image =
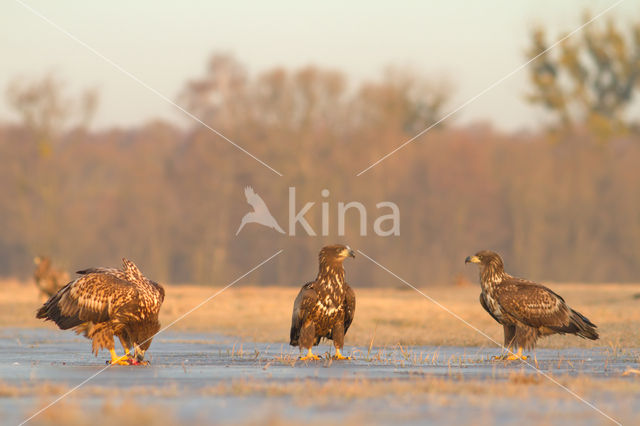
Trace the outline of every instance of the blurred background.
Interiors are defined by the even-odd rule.
[[[4,59],[0,76],[0,276],[27,279],[34,269],[34,256],[48,256],[62,269],[72,271],[90,266],[118,266],[123,255],[135,261],[149,277],[167,283],[226,284],[281,248],[285,252],[246,279],[255,284],[300,285],[315,277],[319,247],[340,241],[366,253],[417,286],[475,281],[476,271],[464,267],[464,257],[486,247],[502,253],[509,272],[539,280],[597,282],[640,282],[640,8],[635,1],[622,3],[382,163],[358,177],[359,172],[609,6],[615,1],[557,1],[404,3],[326,2],[321,5],[301,5],[296,2],[158,4],[149,1],[101,3],[30,1],[26,3],[283,174],[278,176],[16,2],[0,5],[5,22],[0,30],[0,51]],[[288,187],[296,187],[297,211],[307,202],[315,202],[306,219],[320,234],[323,202],[329,203],[329,236],[285,235],[254,224],[235,235],[243,215],[251,210],[242,191],[246,185],[256,189],[282,227],[288,229]],[[394,279],[360,256],[346,266],[354,286],[402,286]],[[400,236],[378,237],[371,231],[381,200],[395,202],[401,211]],[[349,211],[345,236],[337,236],[337,205],[356,200],[367,206],[369,236],[361,237],[357,212]]]

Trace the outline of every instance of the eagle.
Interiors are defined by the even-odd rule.
[[[97,267],[78,271],[79,277],[66,285],[48,299],[36,314],[36,318],[54,321],[58,327],[63,330],[72,329],[78,334],[82,334],[92,340],[92,351],[96,356],[101,348],[109,349],[111,356],[110,364],[127,365],[148,364],[144,360],[144,356],[154,336],[160,328],[158,317],[165,293],[163,287],[157,283],[146,278],[132,261],[122,258],[123,265],[122,269]],[[126,354],[120,357],[116,354],[114,344],[114,335],[118,337]]]
[[[597,326],[582,314],[570,308],[562,297],[550,289],[538,283],[511,276],[505,272],[502,258],[494,251],[484,250],[465,258],[465,263],[475,263],[480,265],[480,280],[482,291],[480,295],[481,306],[504,328],[504,345],[510,353],[500,358],[510,360],[527,359],[522,353],[523,349],[529,350],[534,348],[539,337],[555,334],[572,334],[591,340],[599,339]],[[510,349],[514,344],[517,348],[517,353],[513,353]]]
[[[348,257],[355,258],[355,253],[349,246],[341,245],[330,245],[322,248],[319,254],[319,271],[315,281],[305,284],[301,289],[294,302],[290,335],[290,345],[300,347],[301,353],[303,348],[309,351],[301,360],[316,360],[321,359],[312,353],[312,346],[318,345],[322,337],[333,340],[336,350],[335,359],[351,359],[340,354],[344,344],[344,337],[352,322],[354,317],[356,299],[354,290],[345,282],[345,273],[342,261]]]
[[[46,300],[55,293],[67,283],[69,279],[68,273],[57,269],[52,266],[51,258],[44,256],[38,256],[34,258],[34,263],[36,266],[34,272],[34,278],[36,285],[40,291],[40,294],[43,300]]]

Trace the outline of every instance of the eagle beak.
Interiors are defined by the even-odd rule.
[[[475,255],[473,256],[468,256],[465,260],[465,264],[468,263],[481,263],[480,259],[476,256]]]
[[[351,247],[347,245],[342,251],[340,255],[341,256],[345,258],[350,257],[355,258],[355,253],[354,251]]]

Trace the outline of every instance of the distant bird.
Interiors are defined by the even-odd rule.
[[[504,329],[504,346],[510,351],[512,345],[517,346],[517,354],[510,353],[501,358],[511,360],[528,358],[522,354],[523,349],[534,349],[538,337],[556,334],[573,334],[592,340],[598,339],[597,326],[582,314],[570,308],[562,297],[543,285],[511,276],[504,271],[503,261],[497,253],[485,250],[466,258],[465,263],[476,263],[480,265],[480,280],[482,291],[480,295],[480,304]]]
[[[54,321],[63,330],[72,329],[92,340],[92,352],[97,356],[100,349],[105,348],[110,351],[112,364],[129,365],[145,364],[144,356],[151,343],[152,338],[160,328],[158,314],[165,295],[163,287],[157,283],[147,279],[133,262],[123,258],[123,269],[105,268],[94,268],[78,271],[81,276],[58,291],[38,310],[36,318]],[[120,357],[115,353],[113,335],[118,336],[126,354]],[[133,349],[134,357],[130,356]]]
[[[346,282],[343,261],[348,257],[355,257],[355,253],[349,246],[339,245],[333,245],[322,248],[319,254],[319,271],[315,281],[305,284],[300,291],[294,303],[290,336],[290,345],[300,347],[308,350],[308,354],[300,359],[305,360],[316,360],[320,358],[312,353],[312,346],[318,345],[322,337],[333,340],[336,350],[335,359],[351,359],[340,354],[344,344],[344,337],[352,322],[354,317],[356,299],[354,292]]]
[[[257,223],[270,228],[274,229],[280,233],[284,234],[285,232],[279,225],[276,220],[271,214],[267,206],[260,196],[250,187],[246,187],[244,191],[248,204],[253,207],[254,211],[248,213],[243,217],[240,225],[236,233],[237,236],[246,223]]]
[[[36,285],[40,291],[40,296],[45,300],[54,294],[69,281],[69,273],[54,268],[50,258],[45,256],[38,256],[34,258],[34,263],[36,266],[34,272],[34,278]]]

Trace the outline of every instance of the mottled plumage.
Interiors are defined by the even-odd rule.
[[[164,298],[164,289],[157,283],[146,278],[133,262],[123,258],[123,269],[103,268],[94,268],[78,271],[79,277],[62,288],[45,303],[37,312],[37,318],[54,321],[62,330],[72,329],[92,340],[92,351],[96,356],[100,349],[105,348],[111,352],[113,362],[126,364],[142,362],[153,337],[160,328],[158,317],[159,311]],[[115,355],[113,335],[119,337],[126,353],[124,362]],[[127,357],[133,348],[135,358]]]
[[[490,251],[482,251],[466,258],[465,263],[478,263],[480,267],[480,279],[482,291],[480,295],[480,304],[504,329],[504,346],[508,348],[514,345],[518,347],[518,354],[510,358],[521,357],[522,349],[533,349],[539,337],[554,334],[573,334],[592,340],[598,339],[597,326],[580,313],[570,308],[562,297],[543,285],[511,276],[504,271],[503,261],[497,253]]]
[[[36,285],[40,291],[40,296],[45,300],[54,294],[69,281],[69,273],[54,268],[50,258],[45,256],[39,256],[34,258],[34,262],[36,266],[34,272],[34,278]]]
[[[333,340],[336,350],[336,358],[344,359],[340,352],[344,344],[344,337],[353,320],[355,311],[355,293],[345,281],[345,274],[343,266],[344,259],[348,257],[355,257],[353,250],[347,246],[340,245],[326,246],[319,253],[319,270],[316,280],[308,283],[303,286],[294,303],[290,336],[290,345],[308,349],[308,354],[302,359],[318,359],[311,351],[311,346],[318,345],[322,337]]]

